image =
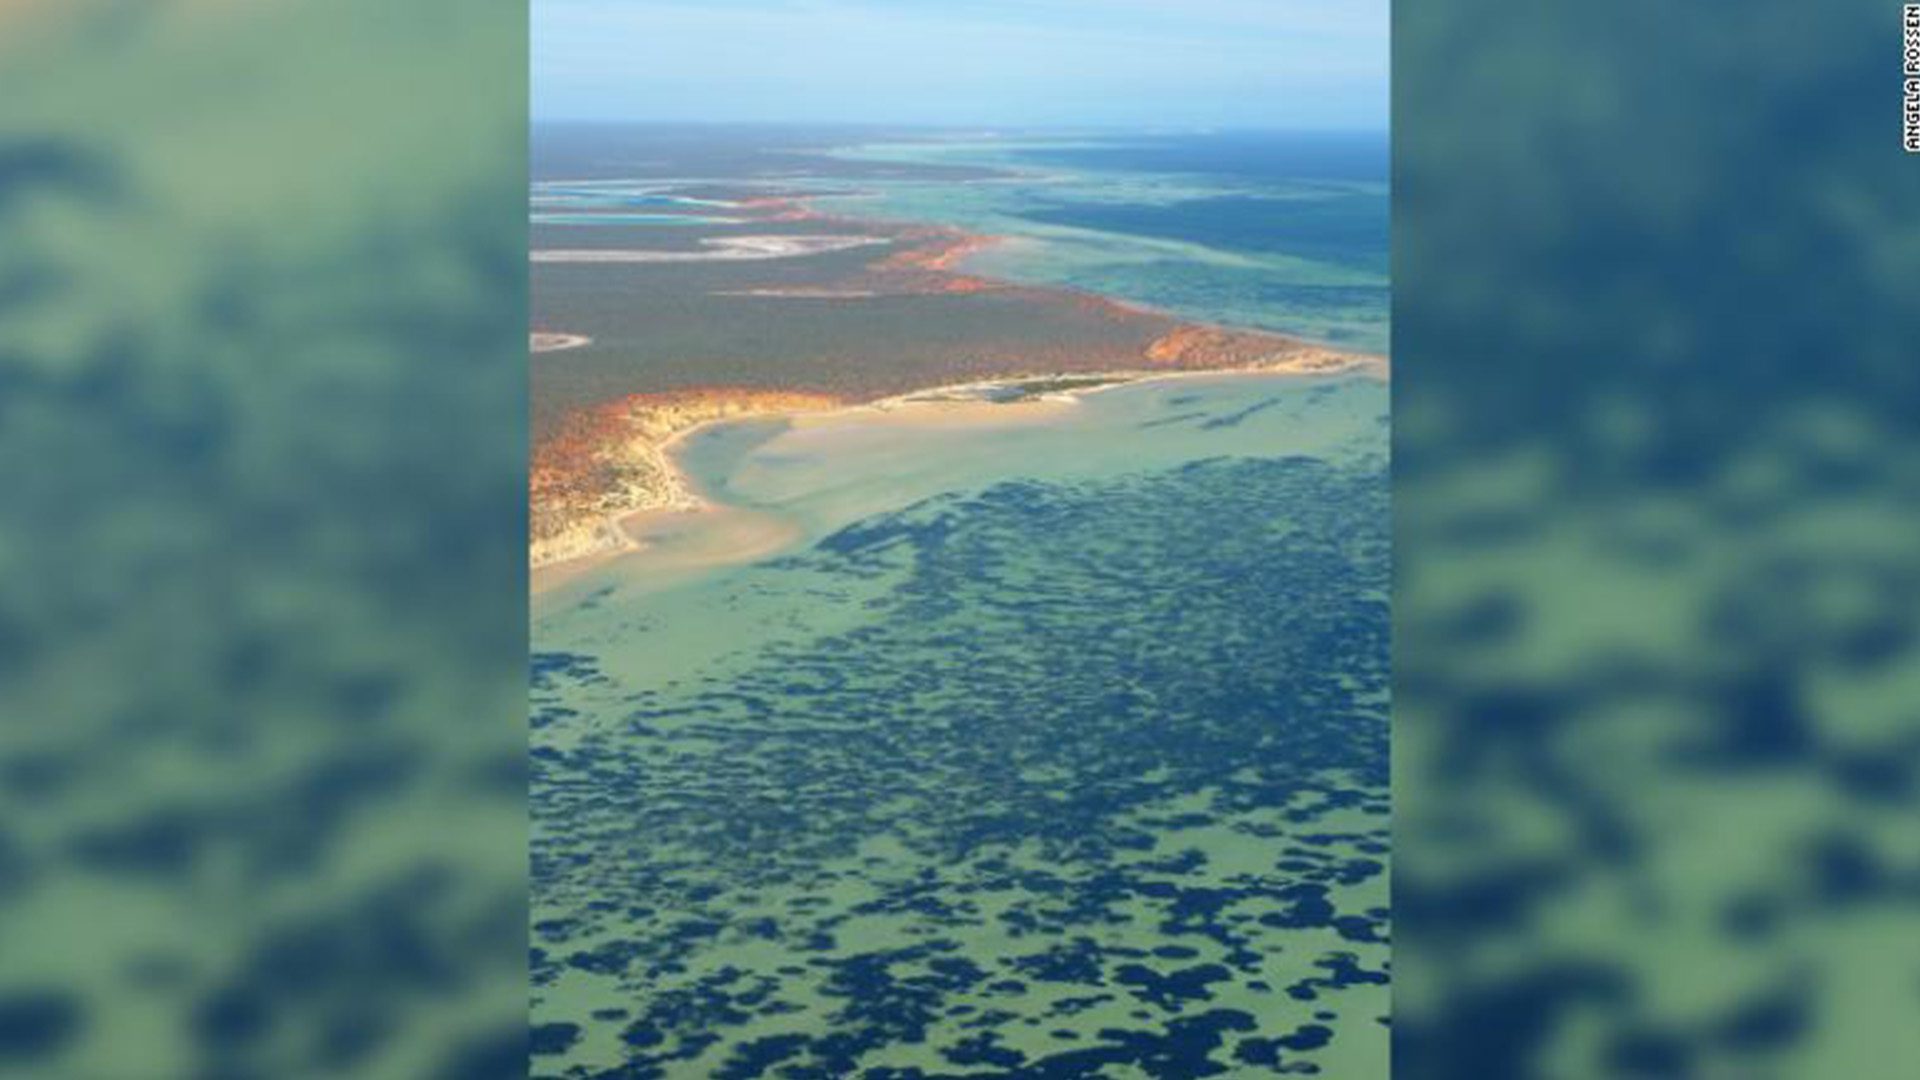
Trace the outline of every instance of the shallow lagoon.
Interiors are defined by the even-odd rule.
[[[1165,379],[945,422],[912,412],[711,427],[684,446],[682,460],[711,495],[792,528],[782,548],[750,565],[660,570],[645,556],[616,562],[538,602],[534,680],[535,1074],[547,1076],[1185,1076],[1284,1070],[1369,1078],[1386,1074],[1386,386],[1373,378],[1232,377]]]

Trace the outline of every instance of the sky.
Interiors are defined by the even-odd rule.
[[[973,125],[1206,127],[1385,130],[1388,110],[1388,0],[532,0],[533,120]]]

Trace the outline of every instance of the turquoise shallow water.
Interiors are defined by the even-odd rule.
[[[532,200],[535,204],[593,206],[728,207],[736,204],[730,201],[704,198],[660,191],[657,184],[631,181],[565,182],[537,181],[532,184]]]
[[[733,219],[719,217],[684,214],[666,214],[635,212],[601,212],[579,213],[555,212],[536,212],[529,215],[531,224],[587,226],[652,225],[661,226],[687,226],[731,223]]]
[[[682,456],[708,492],[795,529],[788,547],[750,565],[660,574],[627,559],[542,599],[534,629],[535,1075],[548,1076],[1173,1077],[1287,1071],[1370,1078],[1386,1074],[1386,386],[1370,378],[1294,379],[1266,376],[1163,380],[1100,391],[1073,405],[1008,404],[967,425],[880,420],[710,427]]]
[[[1193,320],[1272,330],[1350,348],[1385,353],[1389,344],[1388,181],[1385,135],[1322,136],[1278,135],[951,139],[867,145],[838,152],[845,159],[932,165],[986,166],[1002,171],[999,179],[862,178],[854,195],[821,199],[821,206],[843,214],[942,223],[1011,241],[973,257],[967,266],[977,272],[1024,283],[1072,287],[1165,310]]]

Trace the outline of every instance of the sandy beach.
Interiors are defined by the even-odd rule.
[[[791,425],[783,438],[798,440],[803,448],[813,440],[827,438],[868,442],[904,431],[978,429],[1044,422],[1074,405],[1071,396],[1051,395],[1009,404],[980,400],[917,400],[911,396],[860,405],[714,417],[680,428],[650,448],[671,475],[660,505],[625,510],[601,519],[576,544],[557,548],[557,556],[533,561],[530,588],[536,595],[578,578],[581,574],[614,560],[644,553],[648,567],[668,574],[742,562],[774,554],[802,536],[798,526],[773,514],[730,505],[703,489],[680,460],[688,440],[716,427],[745,420],[778,419]],[[951,388],[959,394],[977,386]]]
[[[598,520],[577,552],[534,562],[530,588],[538,596],[615,561],[629,560],[645,574],[671,580],[704,569],[743,563],[778,554],[805,536],[798,524],[773,512],[733,505],[705,490],[683,464],[683,452],[692,438],[728,424],[777,420],[787,425],[768,445],[771,451],[803,455],[822,452],[884,454],[915,434],[977,435],[1051,423],[1067,415],[1090,396],[1123,387],[1174,380],[1358,374],[1385,380],[1389,371],[1384,357],[1328,351],[1301,365],[1237,369],[1056,374],[978,381],[928,389],[867,403],[826,407],[801,407],[716,416],[679,428],[649,448],[659,463],[671,473],[670,496],[659,505],[624,510]],[[996,400],[989,394],[1020,393],[1014,400]]]
[[[592,339],[585,335],[568,333],[535,331],[530,334],[530,352],[537,354],[553,352],[583,347],[592,343]]]

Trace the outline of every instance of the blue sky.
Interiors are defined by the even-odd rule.
[[[1385,129],[1387,120],[1388,0],[532,0],[533,117],[537,119],[757,122],[845,122],[1018,126],[1117,125]]]

